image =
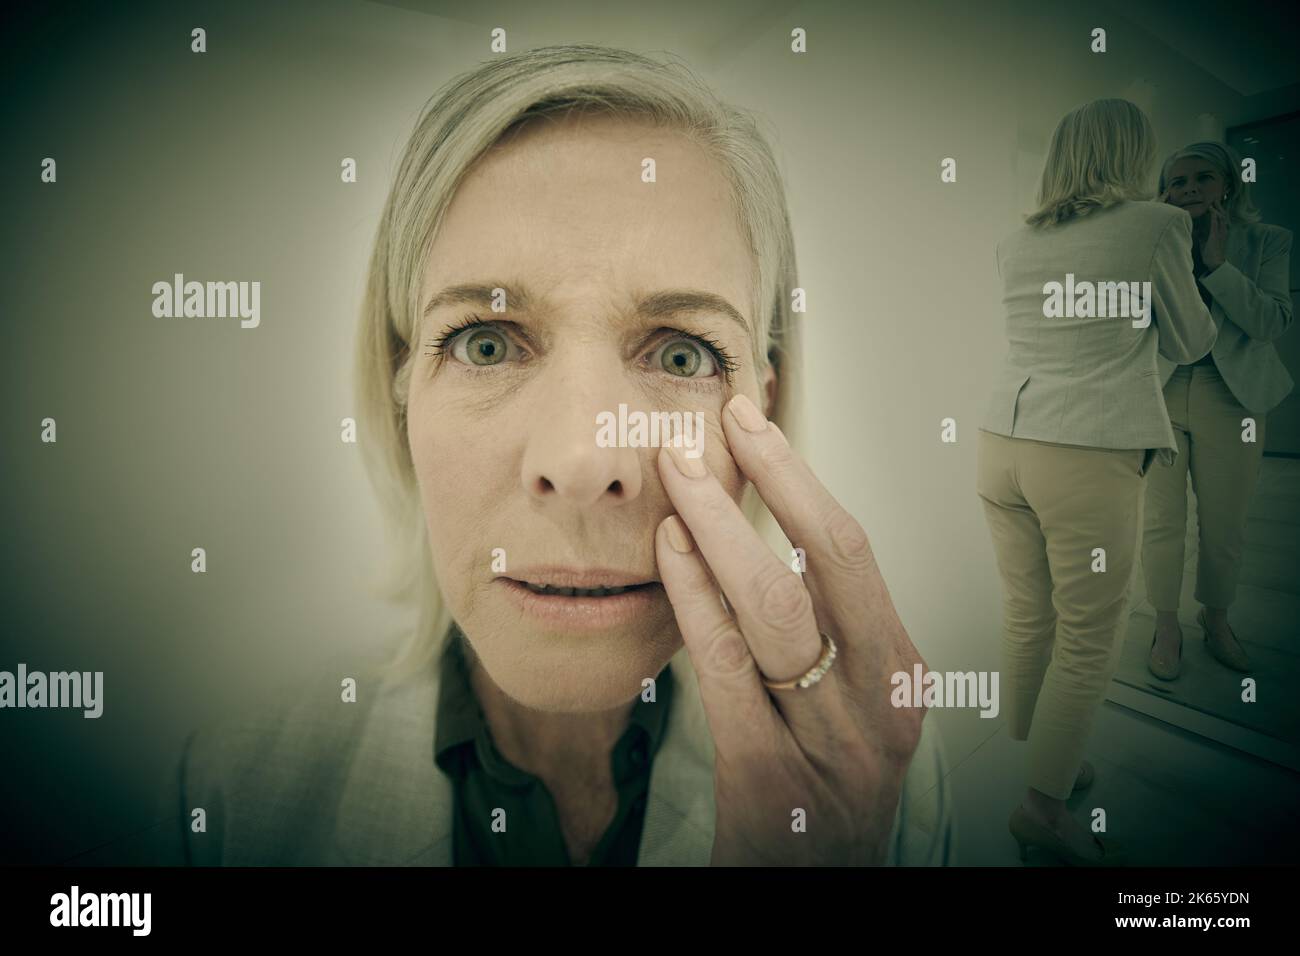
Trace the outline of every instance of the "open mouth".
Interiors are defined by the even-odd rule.
[[[590,633],[626,632],[663,611],[664,588],[660,581],[642,579],[639,573],[567,569],[532,569],[521,572],[527,576],[522,579],[500,576],[496,580],[510,600],[528,619],[554,633],[571,634],[584,631]]]
[[[530,591],[537,594],[573,597],[606,597],[649,588],[653,586],[654,582],[624,586],[585,588],[556,586],[525,581],[518,581]]]

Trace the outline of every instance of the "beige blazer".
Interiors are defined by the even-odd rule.
[[[341,703],[339,670],[314,682],[314,691],[189,738],[165,804],[167,820],[154,839],[150,856],[161,865],[283,866],[452,865],[452,785],[434,763],[434,727],[438,690],[436,667],[429,676],[398,685],[383,685],[376,676],[359,678],[357,703]],[[666,732],[654,760],[638,862],[642,866],[709,865],[714,833],[713,749],[694,673],[684,647],[670,662],[676,682]],[[952,860],[954,833],[946,764],[933,715],[925,719],[921,742],[907,773],[891,839],[890,864],[943,866]],[[206,833],[192,832],[192,810],[206,810]]]
[[[1164,400],[1157,353],[1178,364],[1192,363],[1209,352],[1216,338],[1215,324],[1198,293],[1192,271],[1191,218],[1184,210],[1154,202],[1124,202],[1051,228],[1022,227],[999,242],[997,256],[1002,285],[1008,351],[988,404],[982,428],[1004,436],[1115,449],[1157,449],[1160,460],[1172,465],[1177,448]],[[1135,327],[1129,317],[1044,316],[1047,283],[1066,283],[1070,274],[1077,289],[1082,283],[1149,282],[1152,313],[1148,327]]]
[[[1290,291],[1290,253],[1293,235],[1285,228],[1257,223],[1230,227],[1224,264],[1199,280],[1213,298],[1212,316],[1219,332],[1211,353],[1221,376],[1239,402],[1257,416],[1265,416],[1291,392],[1294,384],[1273,343],[1291,326],[1293,309]],[[1161,384],[1167,383],[1178,365],[1160,356]]]

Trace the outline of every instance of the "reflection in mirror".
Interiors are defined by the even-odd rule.
[[[1186,209],[1193,218],[1194,266],[1202,294],[1220,330],[1213,352],[1199,363],[1171,368],[1162,363],[1165,399],[1180,450],[1173,467],[1155,463],[1149,476],[1140,571],[1133,576],[1127,637],[1111,698],[1294,769],[1300,769],[1300,700],[1293,691],[1300,674],[1296,642],[1300,612],[1300,396],[1300,339],[1290,330],[1298,281],[1289,242],[1300,226],[1295,188],[1286,176],[1285,157],[1300,154],[1300,118],[1294,115],[1230,130],[1226,143],[1197,143],[1171,154],[1163,164],[1160,191],[1165,201]]]

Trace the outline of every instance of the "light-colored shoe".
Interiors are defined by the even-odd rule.
[[[1087,788],[1092,785],[1095,779],[1095,771],[1092,765],[1087,761],[1081,761],[1081,766],[1072,789],[1073,792],[1078,792]]]
[[[1126,854],[1115,841],[1104,841],[1094,834],[1092,839],[1100,852],[1098,856],[1081,856],[1055,832],[1032,819],[1022,806],[1018,806],[1012,813],[1008,822],[1009,828],[1019,847],[1021,862],[1027,862],[1029,847],[1035,847],[1047,851],[1069,865],[1095,867],[1115,867],[1125,865]]]
[[[1147,665],[1150,672],[1161,680],[1170,681],[1177,679],[1181,674],[1182,640],[1180,635],[1178,657],[1175,661],[1171,662],[1162,657],[1157,656],[1155,650],[1157,636],[1153,633],[1152,645],[1148,657]]]
[[[1240,672],[1249,672],[1251,668],[1251,663],[1229,624],[1228,629],[1232,637],[1232,645],[1225,645],[1217,638],[1211,638],[1211,633],[1206,621],[1205,610],[1203,607],[1198,613],[1197,622],[1202,629],[1207,649],[1213,657],[1228,668]]]

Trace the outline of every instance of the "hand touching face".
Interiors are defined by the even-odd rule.
[[[925,708],[896,708],[891,703],[892,676],[924,664],[895,611],[866,534],[790,448],[780,431],[743,394],[730,401],[723,417],[729,445],[744,475],[752,482],[791,542],[807,553],[803,578],[775,556],[752,528],[714,475],[671,450],[660,452],[659,470],[677,513],[661,524],[656,545],[663,581],[696,672],[715,747],[715,864],[848,865],[884,863],[903,780],[920,737]],[[772,690],[764,683],[795,679],[826,658],[821,632],[834,642],[836,656],[822,677],[810,687]],[[801,830],[791,826],[800,811],[807,825]]]

